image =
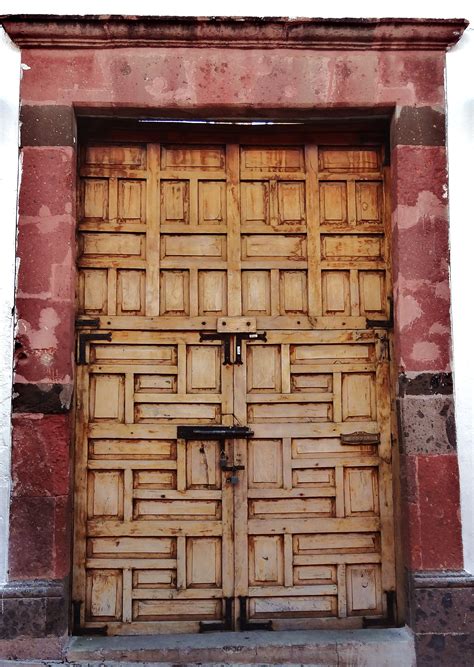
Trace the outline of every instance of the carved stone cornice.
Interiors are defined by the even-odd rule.
[[[171,17],[108,15],[84,16],[19,15],[0,15],[0,21],[13,42],[23,48],[107,48],[130,47],[205,47],[234,48],[338,50],[415,50],[444,51],[457,42],[469,23],[463,19],[407,19],[397,18],[375,19],[270,18],[238,17]]]

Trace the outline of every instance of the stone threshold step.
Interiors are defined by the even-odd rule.
[[[244,665],[261,666],[292,665],[330,667],[414,667],[416,663],[413,632],[406,628],[351,630],[325,630],[280,632],[255,631],[238,633],[230,632],[202,634],[96,637],[73,637],[66,650],[66,663],[87,667],[113,667],[117,664],[138,667],[187,667],[224,666],[240,667]]]

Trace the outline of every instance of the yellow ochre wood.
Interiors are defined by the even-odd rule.
[[[284,137],[269,144],[211,142],[85,145],[81,151],[78,306],[79,315],[100,319],[100,330],[112,332],[112,340],[88,343],[87,364],[78,366],[76,410],[74,600],[82,601],[81,624],[87,628],[107,626],[109,635],[199,631],[199,622],[223,620],[225,598],[248,597],[249,621],[272,621],[274,629],[361,627],[365,616],[382,619],[388,614],[386,593],[395,590],[392,490],[390,366],[387,330],[366,328],[366,319],[387,320],[391,293],[388,221],[381,146],[286,144]],[[229,440],[188,440],[176,437],[178,425],[249,426],[252,438]],[[221,340],[200,340],[200,332],[266,332],[268,340],[242,339],[242,365],[225,365]],[[221,463],[245,467],[233,473],[221,470]]]

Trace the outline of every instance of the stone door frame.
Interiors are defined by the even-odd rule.
[[[406,621],[416,632],[420,648],[428,652],[432,633],[444,636],[444,645],[455,646],[454,620],[443,626],[443,597],[448,587],[462,607],[472,580],[463,573],[458,474],[452,407],[448,228],[446,190],[446,151],[444,125],[444,59],[446,49],[458,40],[466,22],[445,20],[195,19],[141,18],[132,22],[121,16],[110,20],[99,17],[9,17],[2,22],[32,71],[24,71],[21,94],[23,172],[20,195],[18,253],[21,259],[17,297],[18,327],[14,408],[13,489],[10,522],[10,582],[4,589],[11,611],[6,637],[23,632],[18,617],[20,603],[37,622],[23,627],[40,644],[48,636],[64,637],[67,631],[67,581],[70,570],[70,490],[69,461],[72,438],[71,403],[73,380],[72,350],[74,341],[76,116],[99,115],[172,118],[259,118],[287,119],[382,116],[389,119],[392,175],[393,276],[395,289],[395,362],[399,374],[397,400],[401,438],[399,442],[403,555],[408,590]],[[36,530],[38,515],[46,525],[45,531]],[[38,474],[31,476],[32,462]]]

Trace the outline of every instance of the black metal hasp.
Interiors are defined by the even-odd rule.
[[[267,337],[266,332],[259,333],[253,332],[234,332],[230,333],[224,332],[200,332],[200,342],[217,340],[223,342],[224,350],[224,354],[223,365],[242,365],[242,344],[243,340],[247,340],[251,341],[256,340],[267,341]],[[234,362],[231,358],[232,341],[235,340]]]
[[[106,341],[111,342],[112,338],[112,332],[104,333],[84,333],[80,332],[78,336],[77,355],[77,365],[83,365],[87,363],[86,356],[86,347],[88,342],[102,341]]]
[[[390,296],[387,299],[389,303],[389,320],[382,320],[372,319],[366,318],[366,328],[375,328],[392,329],[394,325],[394,311],[393,300]]]
[[[267,336],[266,332],[259,333],[251,332],[243,332],[235,334],[235,359],[234,364],[238,365],[242,365],[242,340],[260,340],[267,343]]]
[[[223,365],[232,365],[231,356],[231,338],[232,334],[228,333],[212,332],[200,332],[200,342],[211,340],[219,340],[223,342],[224,350],[224,354]]]
[[[225,426],[218,425],[214,426],[177,426],[177,439],[194,440],[218,440],[251,438],[254,434],[248,426]]]

